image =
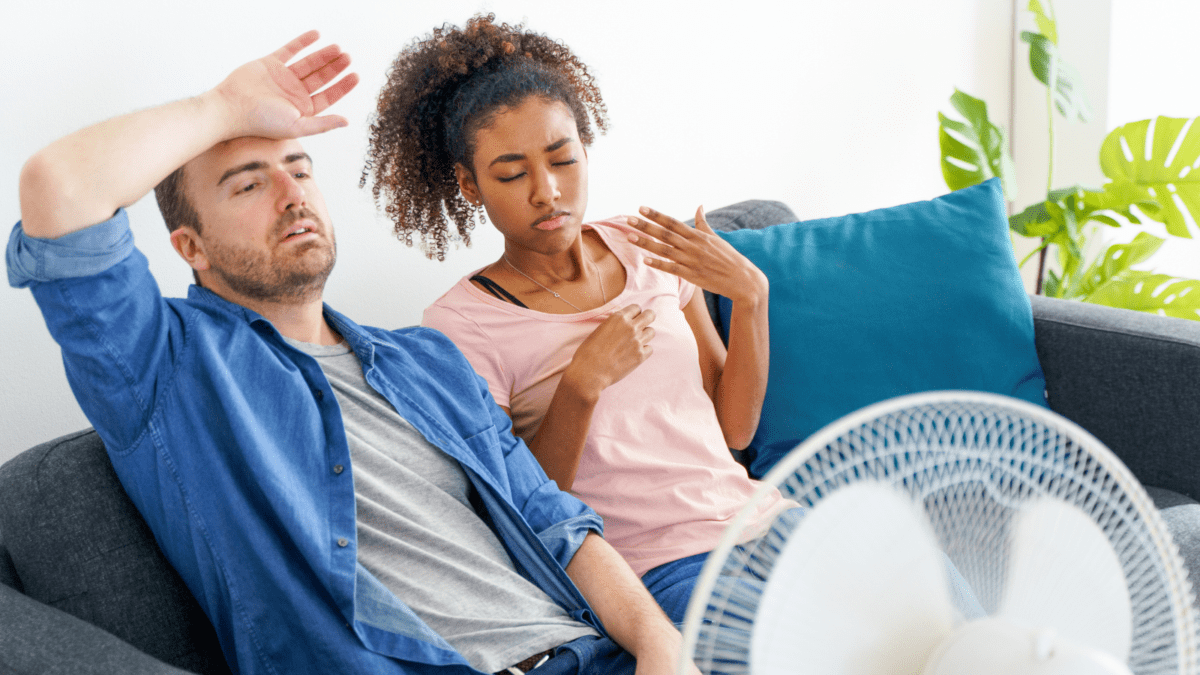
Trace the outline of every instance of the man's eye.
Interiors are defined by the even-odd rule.
[[[577,159],[572,157],[571,159],[561,162],[557,162],[553,165],[558,166],[565,166],[572,165],[577,163]]]
[[[246,193],[254,189],[257,185],[257,183],[251,183],[239,188],[238,192],[242,193]]]
[[[299,179],[305,179],[309,177],[309,174],[305,172],[298,172],[294,174],[294,178]]]

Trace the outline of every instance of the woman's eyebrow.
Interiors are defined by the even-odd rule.
[[[509,153],[498,156],[489,163],[489,167],[499,163],[504,163],[524,160],[527,158],[525,154],[517,153]],[[560,139],[549,145],[545,148],[545,152],[552,152],[573,141],[575,138],[567,136]]]

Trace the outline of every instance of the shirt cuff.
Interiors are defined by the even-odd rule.
[[[592,511],[569,519],[556,524],[539,533],[538,536],[547,549],[560,565],[565,569],[572,559],[589,532],[595,532],[603,537],[603,522],[599,516]]]
[[[109,220],[54,239],[35,238],[24,233],[21,222],[17,223],[9,238],[6,257],[9,284],[16,288],[25,288],[34,283],[90,276],[105,271],[128,257],[135,247],[125,208],[120,208]]]

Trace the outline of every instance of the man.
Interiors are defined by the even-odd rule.
[[[357,84],[353,73],[335,82],[350,58],[333,45],[286,65],[319,36],[312,30],[270,55],[242,66],[209,93],[99,123],[58,140],[29,159],[20,176],[21,216],[7,251],[10,284],[30,287],[62,352],[72,387],[108,449],[120,479],[165,552],[213,622],[230,665],[239,673],[381,673],[524,671],[545,660],[538,672],[673,672],[681,638],[621,558],[602,540],[599,517],[549,481],[458,351],[439,333],[421,329],[390,331],[361,327],[321,303],[322,289],[336,257],[334,234],[307,155],[295,139],[346,125],[340,116],[318,116]],[[132,239],[124,209],[156,186],[174,247],[197,275],[187,299],[163,299]]]

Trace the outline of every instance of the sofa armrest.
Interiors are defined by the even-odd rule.
[[[4,584],[0,584],[0,671],[8,673],[75,673],[81,675],[193,675],[151,657],[103,630],[67,613],[41,603]]]
[[[1200,323],[1078,302],[1032,296],[1036,349],[1046,377],[1048,402],[1053,410],[1078,423],[1114,451],[1143,484],[1162,487],[1200,500]]]
[[[25,451],[0,466],[0,536],[7,566],[16,583],[3,585],[21,590],[30,601],[79,618],[163,663],[208,675],[228,675],[229,670],[210,622],[158,547],[150,531],[121,486],[98,434],[91,429],[61,437]],[[74,672],[67,668],[52,672]]]
[[[1,536],[0,537],[0,584],[8,586],[22,592],[24,590],[16,571],[15,566]]]

